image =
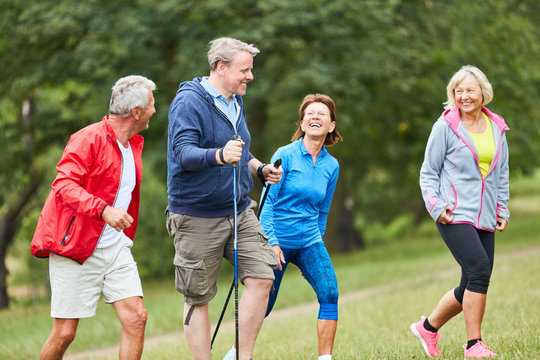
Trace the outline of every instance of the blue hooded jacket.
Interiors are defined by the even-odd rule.
[[[196,78],[191,81],[181,83],[169,110],[167,165],[168,169],[167,183],[168,189],[168,210],[175,213],[201,217],[217,217],[233,215],[233,168],[231,164],[219,166],[215,158],[216,152],[237,134],[241,137],[244,143],[242,157],[237,168],[237,190],[238,212],[243,211],[251,202],[248,195],[253,183],[248,163],[254,157],[249,151],[251,138],[247,126],[244,108],[241,97],[236,95],[240,110],[240,115],[235,129],[224,113],[215,105],[213,97],[200,85],[201,78]]]

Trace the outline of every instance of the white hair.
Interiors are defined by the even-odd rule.
[[[137,75],[131,75],[119,79],[112,88],[112,92],[109,109],[109,114],[124,117],[129,117],[133,108],[137,107],[145,109],[148,104],[148,92],[156,89],[156,84],[151,80],[143,76]]]
[[[250,53],[253,57],[260,52],[258,48],[255,45],[246,43],[236,39],[227,37],[223,37],[214,40],[210,42],[210,48],[208,52],[208,60],[210,67],[212,71],[216,69],[217,64],[221,61],[227,64],[232,62],[237,52],[242,51],[246,51]]]
[[[483,106],[487,105],[493,98],[493,91],[492,87],[485,74],[481,70],[474,66],[469,65],[465,65],[458,70],[452,77],[447,86],[447,100],[444,104],[446,109],[453,109],[457,107],[454,90],[467,76],[473,76],[478,82],[482,92],[483,98]]]

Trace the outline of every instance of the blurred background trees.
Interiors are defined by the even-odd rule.
[[[55,166],[71,133],[107,114],[111,87],[119,77],[137,73],[153,79],[159,87],[155,95],[157,112],[145,133],[144,172],[142,191],[141,217],[134,252],[142,277],[163,277],[172,275],[173,246],[166,233],[163,213],[166,206],[166,140],[168,107],[181,81],[209,74],[206,53],[210,39],[229,35],[257,45],[262,52],[255,58],[254,78],[244,99],[252,138],[252,154],[266,162],[278,147],[288,143],[298,120],[298,107],[304,95],[315,92],[329,94],[336,102],[339,127],[345,141],[328,150],[338,158],[341,167],[339,183],[330,214],[326,242],[331,251],[347,251],[377,244],[411,229],[427,215],[418,190],[418,173],[430,128],[442,111],[447,81],[462,65],[472,64],[483,70],[493,84],[495,97],[489,108],[503,116],[512,130],[508,134],[512,173],[531,171],[538,166],[540,123],[534,119],[539,111],[540,89],[540,4],[534,0],[467,1],[463,0],[387,1],[253,0],[148,0],[142,1],[0,0],[0,119],[2,154],[0,177],[0,308],[8,306],[7,281],[8,269],[17,276],[10,277],[10,284],[46,284],[47,261],[30,257],[29,245],[40,211],[55,174]],[[251,198],[258,200],[261,187],[255,187]]]

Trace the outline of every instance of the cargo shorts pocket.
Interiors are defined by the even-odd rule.
[[[165,213],[166,215],[166,227],[170,238],[174,238],[178,230],[182,225],[184,222],[186,218],[186,216],[182,214],[178,214],[174,213],[167,209]]]
[[[177,254],[175,255],[174,263],[176,268],[175,273],[175,286],[177,291],[187,296],[196,297],[206,294],[208,290],[208,284],[206,268],[204,260],[195,260],[187,259]]]
[[[258,232],[260,239],[260,252],[262,261],[273,268],[271,269],[276,269],[278,264],[278,260],[272,247],[269,243],[268,238],[262,230]]]

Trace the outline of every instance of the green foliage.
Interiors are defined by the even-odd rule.
[[[539,112],[540,70],[534,59],[540,58],[540,7],[535,0],[442,1],[376,1],[264,0],[140,1],[2,0],[0,19],[0,77],[0,142],[3,146],[0,176],[0,217],[32,178],[42,177],[42,187],[23,213],[32,214],[42,206],[53,176],[48,175],[60,152],[72,132],[106,115],[111,87],[120,76],[136,73],[150,77],[159,85],[155,95],[157,112],[146,132],[142,215],[134,251],[144,276],[162,276],[170,270],[171,243],[164,230],[167,110],[180,82],[208,74],[206,55],[208,41],[220,36],[232,36],[257,45],[262,52],[255,58],[255,81],[249,84],[245,103],[252,136],[253,154],[266,161],[278,147],[288,143],[298,120],[298,107],[303,96],[312,92],[326,93],[336,101],[339,127],[345,141],[330,149],[341,164],[339,196],[334,199],[330,217],[341,217],[340,208],[349,204],[358,230],[370,244],[386,240],[388,224],[402,224],[395,229],[405,230],[408,223],[399,221],[414,214],[415,223],[425,215],[418,188],[418,173],[430,128],[442,111],[447,81],[459,67],[467,63],[481,67],[493,84],[495,96],[490,108],[504,117],[512,130],[508,133],[512,173],[528,173],[538,165],[540,127],[534,116]],[[35,223],[26,220],[17,240],[28,245]],[[329,242],[340,242],[340,233],[329,229]],[[23,104],[29,104],[29,122],[23,122]]]

